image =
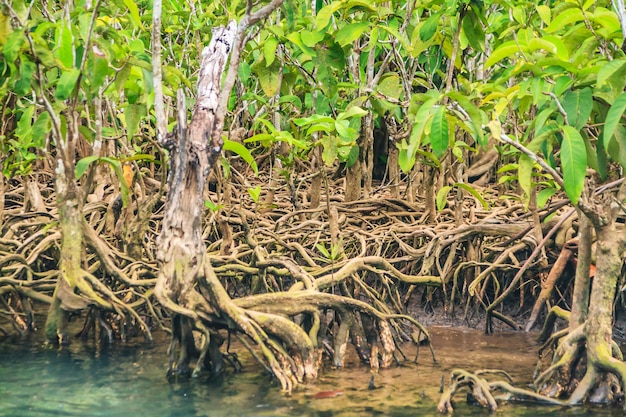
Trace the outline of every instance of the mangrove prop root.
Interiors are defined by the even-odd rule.
[[[530,390],[515,387],[510,383],[511,379],[507,372],[496,370],[480,370],[473,373],[457,369],[452,371],[450,386],[443,393],[440,398],[437,408],[440,413],[451,413],[453,410],[452,399],[457,392],[462,388],[469,387],[471,400],[491,411],[497,411],[498,405],[494,392],[499,391],[504,394],[503,399],[507,401],[530,401],[552,405],[565,405],[565,402],[546,396],[542,395]],[[485,375],[492,375],[497,374],[503,375],[510,381],[495,381],[491,382],[482,377]]]

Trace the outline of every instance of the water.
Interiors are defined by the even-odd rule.
[[[75,341],[67,348],[59,349],[45,346],[37,341],[0,340],[0,417],[87,416],[165,417],[228,416],[262,417],[275,416],[347,417],[392,416],[438,416],[436,409],[440,381],[443,374],[447,385],[451,369],[459,368],[470,370],[499,368],[508,371],[520,387],[530,382],[536,356],[536,347],[532,337],[523,333],[499,333],[488,337],[477,331],[433,327],[432,334],[440,364],[434,365],[426,347],[420,350],[419,363],[381,371],[375,378],[376,390],[367,389],[371,374],[351,356],[344,370],[325,370],[316,384],[304,386],[290,397],[283,395],[247,354],[240,353],[245,372],[238,374],[228,373],[218,381],[201,378],[170,383],[165,378],[167,340],[158,337],[153,345],[136,344],[101,348]],[[530,405],[502,405],[497,414],[524,416],[611,416],[623,415],[622,409],[545,407]],[[465,404],[464,392],[456,396],[455,416],[489,416],[487,410]],[[342,395],[331,398],[315,398],[316,393],[341,390]],[[414,348],[407,347],[405,353],[414,355]]]

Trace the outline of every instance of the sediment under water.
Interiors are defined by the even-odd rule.
[[[23,417],[66,416],[184,417],[259,416],[361,417],[378,416],[437,416],[436,407],[442,374],[447,385],[451,369],[501,369],[508,372],[519,386],[529,384],[536,361],[536,348],[534,336],[520,332],[501,332],[487,337],[481,331],[439,327],[430,327],[439,364],[434,365],[427,347],[421,347],[418,362],[380,371],[374,378],[375,390],[367,389],[372,375],[367,368],[359,364],[355,355],[350,355],[343,370],[325,369],[317,383],[303,386],[290,396],[283,395],[278,387],[246,353],[239,350],[244,367],[244,373],[234,374],[230,369],[218,380],[211,380],[206,377],[169,383],[165,377],[167,340],[165,335],[158,336],[152,345],[137,343],[100,348],[76,340],[68,347],[60,349],[48,346],[36,340],[0,339],[0,416]],[[502,406],[497,414],[511,416],[622,416],[623,410],[604,407],[572,408],[514,404]],[[457,394],[454,416],[490,415],[487,410],[466,404],[464,394]],[[405,354],[415,356],[415,348],[407,346]]]

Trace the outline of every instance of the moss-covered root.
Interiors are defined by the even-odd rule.
[[[453,411],[452,398],[458,390],[464,387],[470,387],[471,393],[467,398],[472,398],[474,402],[493,411],[497,410],[498,406],[496,398],[493,394],[494,391],[501,391],[504,395],[502,399],[510,401],[531,401],[543,404],[556,405],[566,405],[562,401],[542,395],[530,390],[518,388],[511,385],[511,378],[507,373],[497,370],[479,370],[472,374],[466,371],[457,369],[452,372],[450,387],[443,393],[438,404],[438,411],[441,413],[450,413]],[[497,374],[505,376],[509,381],[496,381],[490,382],[482,377],[488,374]]]
[[[497,410],[498,406],[496,401],[490,391],[489,383],[484,379],[475,374],[462,370],[457,369],[452,371],[451,378],[451,383],[448,389],[444,391],[438,404],[437,408],[440,413],[450,413],[453,411],[452,398],[458,390],[464,387],[469,387],[476,402],[492,411]]]

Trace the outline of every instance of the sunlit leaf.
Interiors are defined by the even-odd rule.
[[[482,195],[474,188],[471,185],[463,183],[456,183],[455,186],[463,189],[469,193],[474,197],[480,202],[484,209],[488,210],[489,209],[489,205]]]
[[[552,20],[549,26],[545,29],[547,33],[553,33],[563,28],[567,25],[584,20],[583,14],[580,8],[570,8],[565,10],[558,13]]]
[[[505,42],[496,48],[489,56],[489,57],[485,63],[485,68],[488,68],[505,59],[521,51],[519,43],[515,41],[509,41]]]
[[[69,69],[73,67],[75,59],[73,42],[73,38],[71,30],[67,25],[63,24],[61,31],[60,38],[60,43],[58,53],[59,61],[64,65],[65,69]]]
[[[82,158],[76,162],[75,169],[75,178],[80,179],[84,174],[90,165],[95,161],[99,159],[99,156],[95,155],[93,155]]]
[[[276,57],[276,52],[279,41],[276,37],[270,36],[265,41],[263,48],[266,64],[266,66],[270,66],[274,61]]]
[[[39,114],[32,128],[33,137],[32,141],[35,146],[39,148],[43,148],[46,143],[46,138],[50,132],[51,119],[49,112],[43,112]]]
[[[342,5],[342,1],[333,1],[332,3],[326,6],[319,10],[316,17],[316,25],[318,30],[320,30],[327,27],[334,12],[340,9]]]
[[[617,59],[603,65],[598,74],[597,79],[597,87],[602,87],[606,84],[608,79],[613,75],[622,71],[626,66],[626,59]]]
[[[137,4],[138,3],[133,0],[123,0],[125,6],[127,7],[131,17],[131,21],[136,28],[143,28]]]
[[[544,208],[544,207],[552,196],[556,193],[557,189],[550,187],[552,188],[547,188],[540,191],[537,195],[537,207],[540,209]]]
[[[384,75],[378,85],[376,89],[379,93],[383,94],[384,96],[396,99],[396,100],[400,98],[403,92],[400,77],[397,73],[393,72]]]
[[[353,106],[344,112],[340,113],[337,117],[337,121],[339,121],[355,117],[358,118],[365,117],[363,116],[367,115],[367,111],[366,111],[361,108],[357,106]]]
[[[256,176],[258,173],[258,167],[256,162],[254,158],[248,149],[242,144],[238,142],[227,139],[229,138],[224,138],[223,150],[232,152],[236,154],[242,158],[253,170]]]
[[[447,203],[447,197],[452,188],[451,186],[444,186],[437,192],[436,199],[436,203],[437,209],[438,211],[442,211],[445,207]]]
[[[544,23],[548,25],[550,24],[551,20],[551,10],[549,6],[545,5],[537,5],[536,8],[537,11],[539,16],[543,22]]]
[[[262,89],[264,93],[268,96],[274,96],[277,92],[279,88],[279,79],[280,81],[279,73],[282,68],[280,64],[275,60],[271,65],[255,65],[253,69],[257,75]]]
[[[524,193],[526,197],[527,202],[531,194],[532,180],[533,167],[534,163],[526,154],[522,154],[519,159],[518,166],[518,180],[520,187]]]
[[[360,38],[365,31],[370,28],[369,22],[357,22],[344,26],[338,30],[335,34],[335,40],[339,45],[344,46],[351,44],[357,39]]]
[[[561,162],[565,192],[573,204],[577,204],[583,189],[587,166],[587,158],[584,140],[577,129],[571,126],[562,126],[563,139],[561,145]]]

